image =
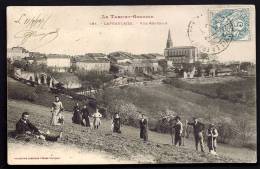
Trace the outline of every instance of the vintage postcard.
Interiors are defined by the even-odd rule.
[[[9,165],[34,164],[137,164],[192,163],[255,163],[257,151],[256,132],[256,56],[255,5],[142,5],[139,6],[7,6],[7,90],[8,161]]]

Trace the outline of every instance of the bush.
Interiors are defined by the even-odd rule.
[[[256,143],[247,143],[243,145],[243,147],[253,150],[257,150],[257,146]]]
[[[40,85],[35,88],[35,93],[40,94],[44,93],[49,92],[49,87],[45,85]]]
[[[37,100],[38,99],[38,95],[34,92],[30,91],[17,89],[12,89],[14,90],[8,90],[8,98],[20,100],[25,100],[33,102]]]
[[[88,82],[89,85],[95,88],[101,88],[104,83],[108,82],[113,79],[113,76],[112,75],[108,75],[104,73],[101,72],[101,73],[93,71],[89,72],[83,71],[78,71],[77,70],[76,75],[80,80],[84,82]]]
[[[107,108],[110,117],[112,117],[115,113],[119,113],[120,116],[123,124],[132,126],[137,127],[139,126],[138,121],[139,117],[139,113],[137,112],[137,108],[131,103],[127,102],[123,100],[110,100],[112,101],[108,103]]]
[[[14,66],[9,62],[7,62],[7,75],[10,75],[8,76],[13,77],[14,71]]]
[[[234,127],[230,124],[225,122],[217,124],[219,125],[217,129],[219,134],[218,138],[218,142],[221,143],[226,143],[224,144],[230,143],[231,139],[234,139],[236,135],[232,129]]]

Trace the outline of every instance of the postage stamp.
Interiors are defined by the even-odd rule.
[[[217,34],[224,37],[221,38],[226,38],[228,34],[229,35],[232,34],[232,40],[235,41],[241,41],[250,40],[250,13],[249,8],[238,8],[236,9],[229,9],[213,10],[209,10],[209,16],[211,27],[210,31],[212,35]]]

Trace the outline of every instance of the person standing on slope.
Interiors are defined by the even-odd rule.
[[[52,104],[51,111],[52,115],[51,120],[51,125],[59,125],[63,124],[62,116],[61,112],[64,110],[63,105],[58,96],[55,96],[55,100]]]
[[[193,118],[194,122],[191,123],[191,122],[186,121],[187,124],[193,126],[194,133],[195,145],[196,150],[198,151],[198,145],[200,144],[201,151],[204,152],[204,145],[203,132],[205,128],[205,125],[202,123],[198,122],[198,119],[197,118]]]
[[[210,153],[215,154],[216,154],[217,141],[218,133],[217,129],[214,126],[214,124],[210,124],[208,129],[206,133],[206,134],[208,138],[207,143],[209,150]]]
[[[90,127],[90,122],[89,118],[90,114],[88,109],[86,105],[84,105],[82,111],[81,109],[82,115],[82,125],[87,126],[85,127]],[[83,120],[85,120],[85,124],[84,125]]]
[[[182,135],[183,129],[183,125],[180,120],[180,117],[178,116],[175,117],[176,123],[173,127],[175,130],[175,147],[178,143],[179,145],[180,147],[182,143]]]
[[[121,128],[121,120],[118,113],[116,113],[113,119],[113,132],[120,133],[121,133],[120,126]]]
[[[80,103],[76,103],[76,107],[75,105],[73,109],[74,114],[73,112],[72,122],[76,124],[81,124],[82,122],[82,117],[81,110],[79,104]]]
[[[148,122],[147,117],[146,119],[144,113],[143,115],[142,113],[141,118],[139,122],[140,126],[140,138],[144,139],[144,142],[148,141]]]
[[[99,112],[97,108],[96,107],[96,111],[92,116],[94,119],[93,123],[94,129],[98,129],[101,124],[101,118],[102,116]]]

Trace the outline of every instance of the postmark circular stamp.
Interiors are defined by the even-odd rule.
[[[190,40],[191,44],[198,48],[200,52],[205,53],[212,55],[220,53],[227,49],[233,39],[233,27],[232,23],[229,19],[229,18],[224,19],[226,23],[222,22],[221,24],[214,25],[208,24],[210,23],[205,22],[205,16],[201,15],[194,18],[189,22],[187,32],[189,40]],[[214,28],[215,32],[212,32],[208,31],[212,29],[212,27],[216,27]]]

